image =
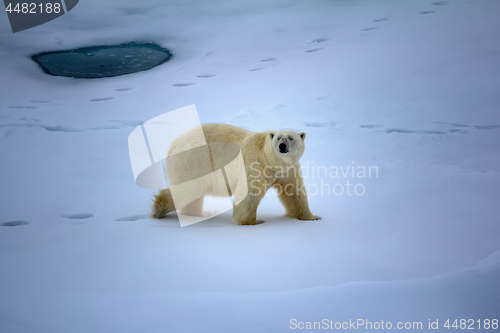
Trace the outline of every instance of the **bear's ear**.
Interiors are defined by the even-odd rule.
[[[301,140],[305,140],[306,134],[305,132],[301,132],[300,135],[300,137],[303,139]]]
[[[275,133],[274,132],[270,132],[269,135],[271,139],[271,141],[274,137]]]

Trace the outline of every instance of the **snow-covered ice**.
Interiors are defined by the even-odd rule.
[[[365,320],[375,322],[422,322],[424,332],[436,319],[444,332],[446,319],[473,319],[478,330],[477,320],[500,319],[500,223],[499,219],[500,159],[500,34],[500,2],[495,0],[449,1],[394,0],[270,1],[175,1],[83,0],[69,13],[39,27],[12,34],[5,14],[0,15],[0,332],[284,332],[292,329],[290,320],[301,322]],[[321,221],[305,222],[282,217],[284,210],[271,191],[262,202],[257,215],[267,223],[255,226],[231,225],[231,212],[182,229],[174,214],[162,220],[149,219],[152,191],[135,186],[128,153],[127,137],[136,126],[161,114],[195,103],[202,122],[228,123],[256,131],[287,128],[307,132],[306,152],[301,161],[309,175],[306,179],[312,213],[323,217]],[[34,53],[131,41],[155,42],[173,52],[171,61],[147,71],[118,77],[88,80],[48,76],[30,58]],[[360,178],[357,171],[373,167],[371,177]]]

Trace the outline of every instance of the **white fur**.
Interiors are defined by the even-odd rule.
[[[285,207],[287,215],[303,220],[312,220],[319,219],[310,212],[300,170],[299,160],[305,151],[305,133],[298,133],[292,130],[257,132],[253,132],[227,124],[204,124],[183,134],[172,142],[167,156],[166,171],[170,187],[156,195],[152,215],[159,218],[177,207],[184,215],[202,216],[204,195],[227,196],[229,191],[221,168],[212,168],[221,159],[226,161],[223,169],[226,175],[231,194],[234,195],[234,206],[233,217],[237,224],[257,224],[256,211],[260,201],[270,187],[289,189],[280,194],[280,199]],[[232,149],[217,149],[212,144],[231,143],[240,148],[242,152]],[[207,166],[211,172],[207,174]]]

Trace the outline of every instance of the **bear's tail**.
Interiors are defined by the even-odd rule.
[[[170,188],[161,190],[158,194],[154,194],[152,210],[153,211],[151,215],[154,218],[162,218],[168,213],[175,210],[175,208],[171,194]]]

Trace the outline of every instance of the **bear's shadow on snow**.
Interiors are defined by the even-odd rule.
[[[229,211],[230,214],[223,214],[203,221],[192,225],[188,226],[188,228],[222,228],[220,227],[231,228],[235,227],[238,228],[251,228],[269,226],[288,226],[307,223],[317,223],[320,221],[303,221],[290,217],[279,214],[275,215],[271,213],[267,214],[258,214],[257,221],[263,221],[265,222],[254,225],[239,225],[235,224],[231,217],[233,211]]]
[[[257,221],[264,221],[266,222],[255,225],[238,225],[234,223],[231,217],[233,211],[229,211],[220,215],[215,216],[203,221],[182,228],[195,228],[199,229],[212,228],[230,228],[237,227],[235,228],[247,227],[249,228],[267,225],[284,225],[310,223],[318,223],[318,221],[303,221],[282,215],[262,214],[258,215]],[[148,218],[153,222],[149,227],[160,228],[181,228],[178,218],[176,213],[170,213],[160,219]],[[114,221],[126,221],[122,218]]]
[[[177,214],[176,212],[171,212],[159,219],[155,218],[150,218],[152,223],[149,227],[158,228],[181,228]],[[226,219],[211,218],[198,223],[192,224],[184,228],[215,228],[224,227]]]

